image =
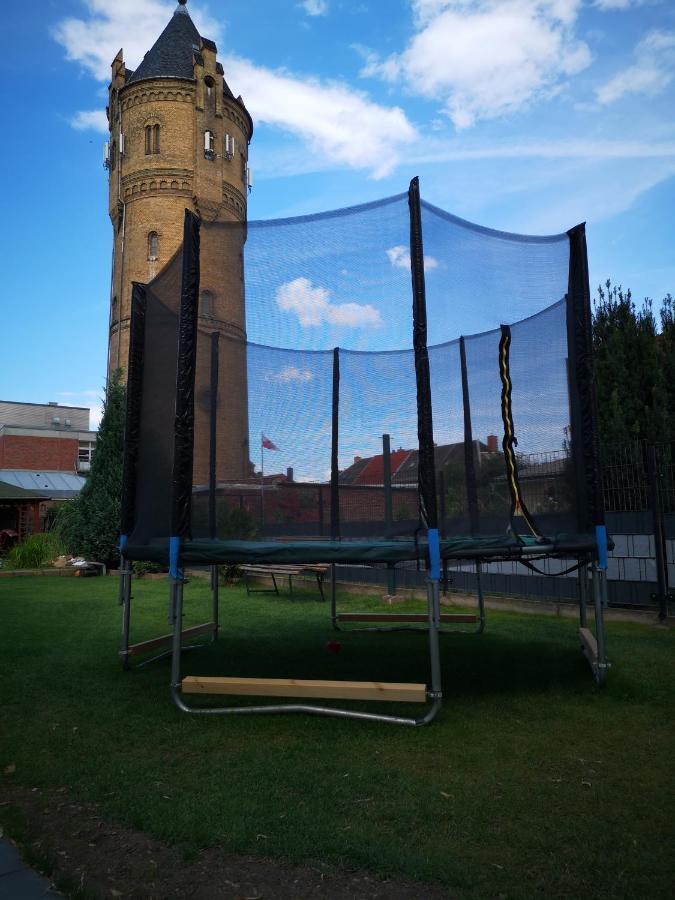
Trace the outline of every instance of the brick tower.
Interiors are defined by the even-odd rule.
[[[185,208],[191,209],[207,222],[243,224],[241,229],[222,229],[219,237],[214,233],[202,239],[199,324],[202,333],[220,333],[220,395],[223,412],[218,421],[218,481],[240,481],[248,476],[249,464],[243,264],[248,180],[248,146],[254,126],[241,97],[235,97],[227,84],[214,42],[200,36],[186,9],[187,0],[178,0],[179,4],[167,26],[134,72],[126,68],[121,49],[113,61],[108,110],[110,137],[106,159],[109,176],[109,212],[113,228],[113,248],[108,371],[127,370],[132,281],[149,283],[167,263],[181,244]],[[197,371],[194,482],[203,485],[208,481],[207,360],[203,371]]]

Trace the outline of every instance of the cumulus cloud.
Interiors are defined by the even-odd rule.
[[[329,4],[328,0],[304,0],[301,4],[307,15],[314,17],[326,15],[329,10]]]
[[[416,139],[417,133],[401,108],[374,103],[366,94],[339,82],[330,82],[258,66],[246,59],[231,57],[224,62],[229,83],[237,94],[242,94],[256,122],[273,126],[299,137],[317,158],[330,164],[369,171],[376,179],[390,174],[397,165],[405,145]],[[175,4],[166,0],[83,0],[87,16],[66,18],[59,23],[52,34],[64,48],[68,59],[79,64],[97,80],[107,82],[110,77],[110,64],[119,49],[123,46],[125,63],[135,69],[172,15]],[[218,42],[223,38],[220,26],[203,7],[189,10],[200,33]],[[95,127],[103,131],[101,114],[79,113],[70,122],[76,128]],[[309,15],[319,15],[329,7],[325,0],[306,0],[304,5]]]
[[[393,267],[411,271],[411,258],[409,248],[402,245],[397,245],[385,251],[389,260]],[[429,255],[425,255],[424,260],[424,265],[425,271],[429,271],[438,267],[438,260]]]
[[[324,287],[316,286],[307,278],[300,277],[280,286],[276,292],[276,301],[280,309],[296,314],[301,326],[306,327],[318,326],[328,324],[349,327],[379,327],[383,324],[379,311],[369,304],[345,303],[332,303],[331,292]]]
[[[656,95],[666,88],[675,78],[675,31],[667,31],[653,30],[638,42],[634,51],[635,62],[630,66],[622,70],[596,89],[597,100],[604,105],[610,104],[629,94],[637,94]]]
[[[401,81],[411,93],[442,102],[444,111],[458,129],[467,128],[480,119],[494,118],[517,110],[557,90],[565,79],[587,67],[592,59],[588,46],[576,37],[574,27],[582,0],[423,0],[412,0],[416,32],[404,51],[381,61],[370,52],[361,73],[365,76],[377,76],[389,82]]]
[[[68,59],[79,64],[98,81],[109,81],[111,63],[120,48],[124,48],[125,63],[134,70],[157,38],[176,8],[175,3],[168,0],[116,0],[112,3],[107,0],[83,0],[87,13],[86,18],[69,17],[58,23],[53,32],[54,39],[64,47]],[[221,27],[203,6],[189,9],[199,33],[217,42],[223,37]]]
[[[306,142],[312,150],[330,162],[370,171],[376,179],[391,173],[398,163],[403,147],[418,136],[402,109],[374,103],[363,93],[340,83],[325,83],[316,78],[295,76],[285,71],[273,71],[238,57],[230,57],[224,62],[229,82],[243,95],[248,108],[257,123],[265,123],[295,134]]]
[[[104,110],[93,110],[89,111],[79,111],[69,119],[69,123],[73,129],[80,131],[91,130],[103,133],[107,133],[109,129],[107,117]]]
[[[287,383],[298,382],[305,383],[311,381],[314,377],[312,372],[307,369],[300,369],[296,366],[288,365],[281,369],[279,372],[270,374],[266,376],[266,380],[282,383]]]

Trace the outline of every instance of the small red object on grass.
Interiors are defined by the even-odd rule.
[[[341,643],[335,640],[331,640],[326,643],[326,648],[329,653],[338,653],[341,649]]]

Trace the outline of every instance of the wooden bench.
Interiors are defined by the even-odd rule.
[[[277,577],[288,577],[290,594],[293,595],[293,576],[315,575],[322,602],[325,601],[323,586],[324,575],[330,570],[330,564],[282,565],[257,565],[253,564],[240,566],[245,578],[245,583],[247,594],[256,593],[269,593],[280,594]],[[274,588],[269,589],[261,588],[251,588],[249,584],[249,576],[270,577]]]
[[[338,681],[225,677],[189,676],[182,680],[181,689],[183,693],[198,694],[252,695],[257,696],[340,699],[422,703],[426,701],[426,688],[424,684],[402,683]]]

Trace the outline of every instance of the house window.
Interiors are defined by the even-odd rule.
[[[117,161],[117,146],[115,141],[112,141],[110,151],[110,166],[112,172],[116,169]]]
[[[215,147],[215,134],[209,130],[204,132],[204,152],[205,158],[213,160],[215,157],[214,147]]]
[[[154,125],[147,125],[145,128],[145,154],[159,154],[160,150],[160,127],[158,123]]]
[[[201,315],[210,318],[214,316],[213,295],[211,291],[201,291],[200,308]]]
[[[155,231],[149,233],[148,238],[148,259],[151,261],[156,261],[158,257],[158,235]]]

